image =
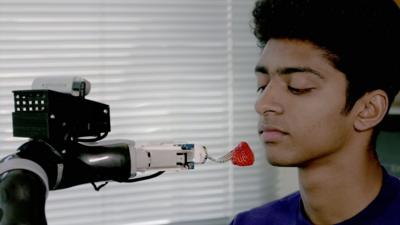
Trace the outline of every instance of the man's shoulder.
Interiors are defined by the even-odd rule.
[[[268,203],[253,209],[252,209],[247,212],[254,213],[263,213],[270,212],[275,213],[279,212],[284,213],[295,211],[297,211],[298,207],[300,203],[300,196],[299,192],[295,192],[282,198]]]
[[[349,224],[376,224],[383,225],[387,224],[394,225],[400,225],[400,180],[396,177],[389,174],[384,171],[384,176],[383,185],[377,197],[362,211],[353,217],[340,224],[346,225]]]
[[[288,221],[283,221],[283,218],[294,218],[299,210],[300,202],[300,195],[298,191],[287,196],[282,198],[244,212],[239,213],[232,222],[231,225],[237,225],[272,224],[282,224],[289,225]]]
[[[386,186],[388,187],[385,189],[383,194],[389,198],[390,198],[390,202],[393,203],[391,204],[399,209],[400,209],[400,179],[398,176],[390,175],[389,175],[386,182],[387,182]]]

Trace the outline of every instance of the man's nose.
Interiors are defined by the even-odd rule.
[[[274,83],[270,82],[266,87],[259,95],[257,100],[255,104],[255,108],[256,112],[260,115],[265,115],[269,113],[274,114],[279,114],[283,113],[283,109],[282,105],[280,101],[282,100],[279,92],[279,88],[277,83]]]

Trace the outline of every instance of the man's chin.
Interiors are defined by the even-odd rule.
[[[298,167],[298,165],[296,164],[289,163],[273,162],[269,161],[269,162],[272,166],[279,167]]]
[[[280,159],[275,158],[273,157],[269,157],[267,154],[267,160],[270,165],[278,167],[298,167],[303,163],[294,160]]]

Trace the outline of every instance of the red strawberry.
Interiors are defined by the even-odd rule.
[[[234,165],[241,166],[249,166],[253,164],[254,162],[254,155],[248,144],[246,142],[242,142],[238,145],[237,145],[233,151],[232,158],[232,162]]]

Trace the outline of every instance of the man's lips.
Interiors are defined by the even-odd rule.
[[[260,130],[259,128],[259,134],[260,136],[264,142],[276,142],[280,140],[283,137],[287,135],[288,135],[288,133],[277,127],[269,126],[262,126]]]

